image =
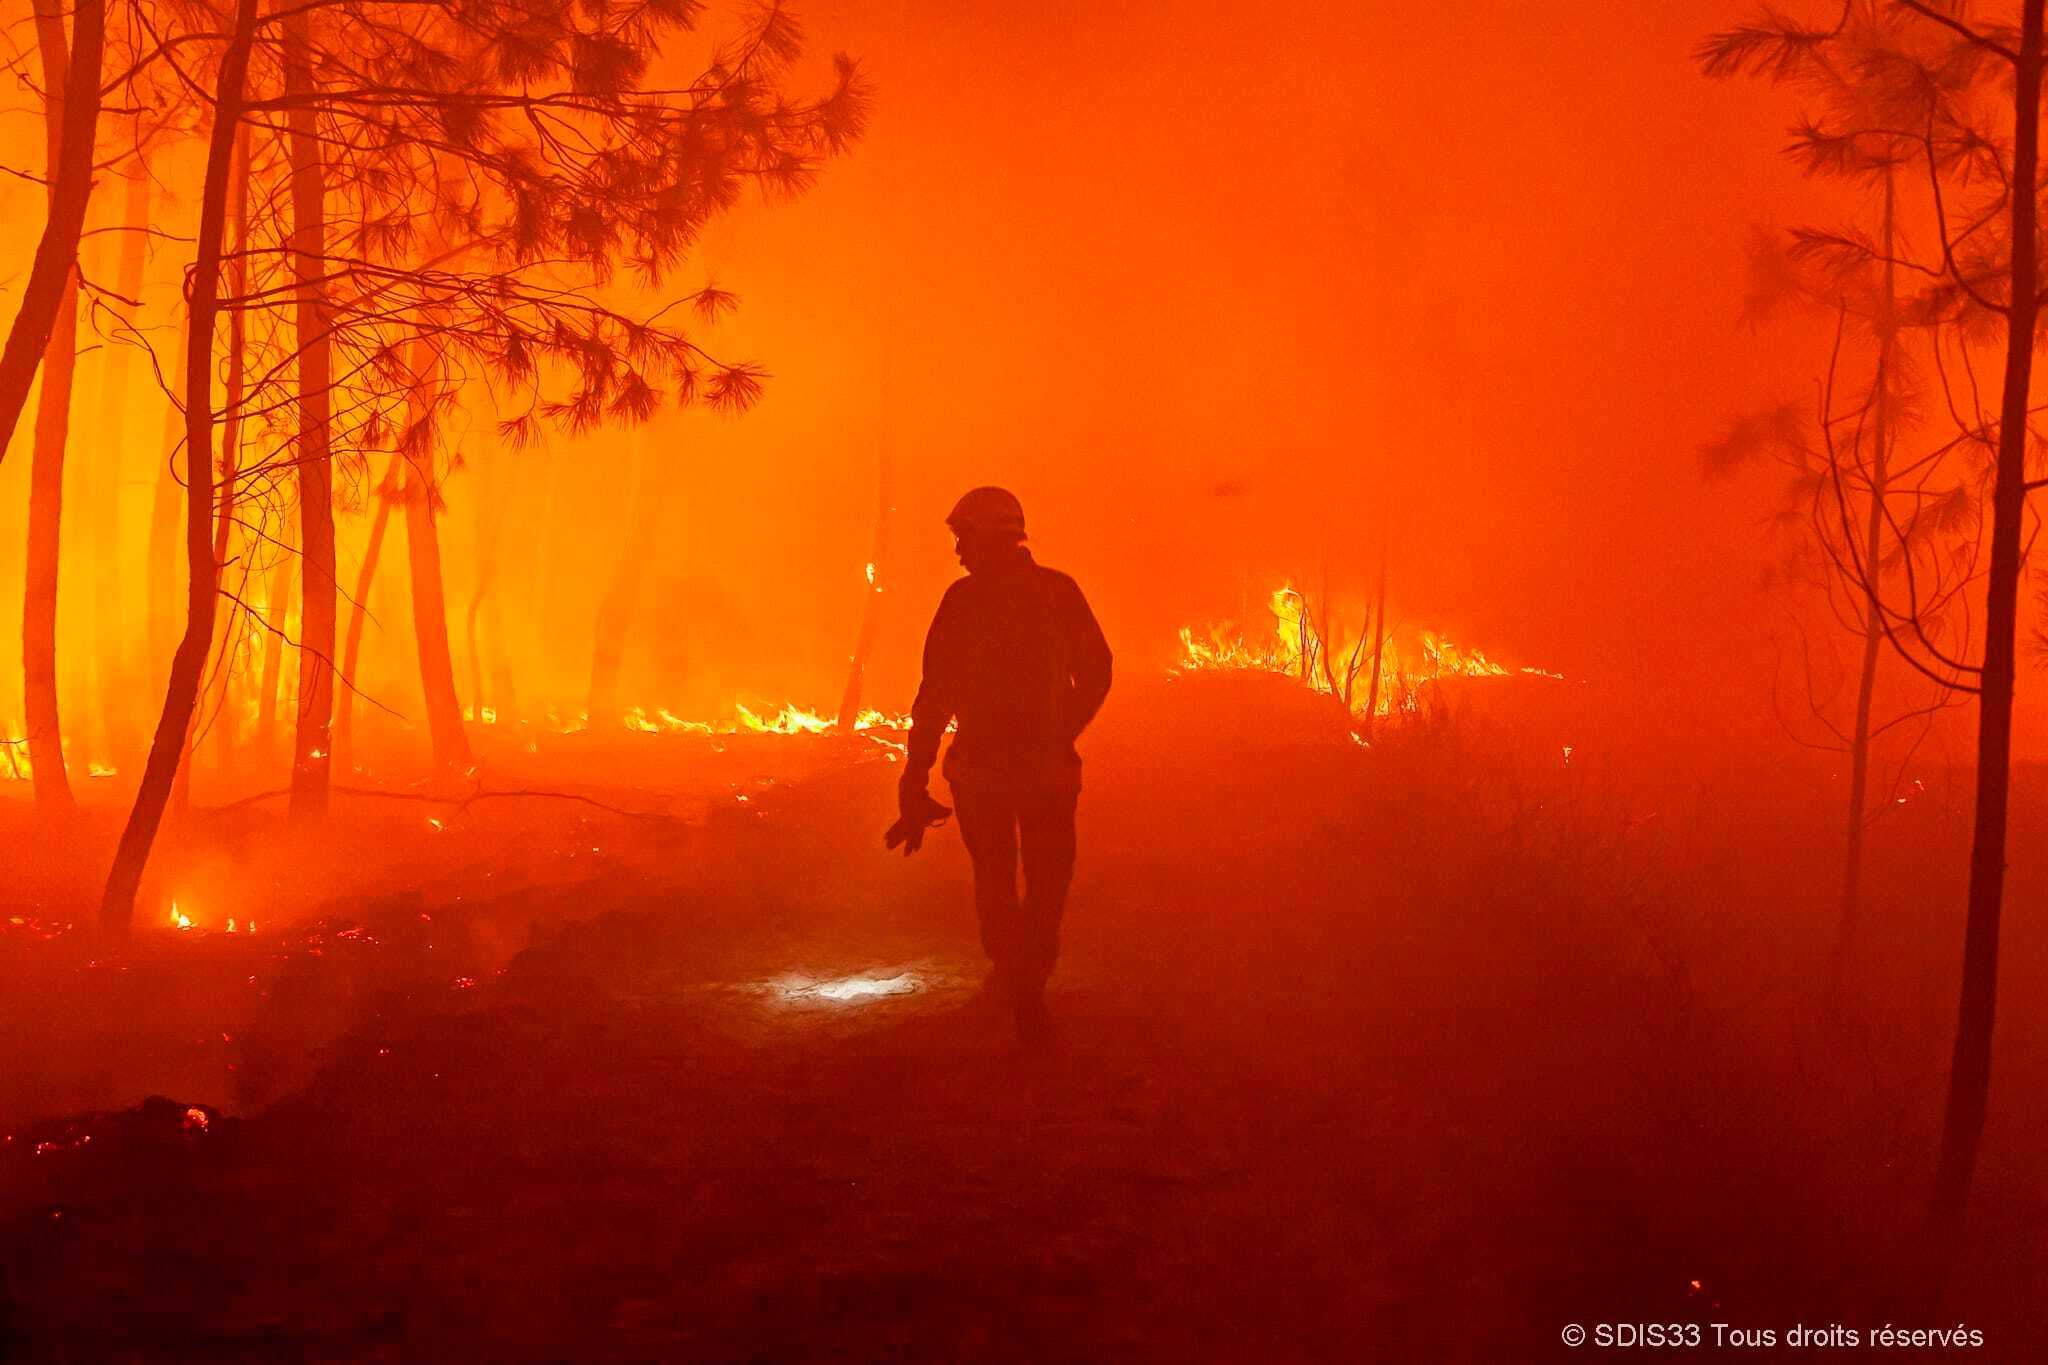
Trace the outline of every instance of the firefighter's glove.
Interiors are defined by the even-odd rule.
[[[899,788],[899,818],[885,833],[885,846],[892,850],[901,846],[906,857],[918,851],[921,847],[927,830],[943,823],[952,813],[951,809],[935,801],[923,786],[904,785]]]

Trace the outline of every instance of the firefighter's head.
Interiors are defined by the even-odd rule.
[[[1024,514],[1021,504],[1014,495],[1001,488],[986,486],[970,490],[956,504],[946,522],[956,536],[956,551],[963,566],[971,572],[1015,557],[1018,548],[1026,537]]]

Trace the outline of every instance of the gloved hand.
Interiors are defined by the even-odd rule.
[[[927,829],[943,823],[952,813],[951,809],[935,801],[923,784],[906,784],[899,787],[899,819],[885,831],[885,846],[892,850],[902,845],[906,858],[921,848]]]

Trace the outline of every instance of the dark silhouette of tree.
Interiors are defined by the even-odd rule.
[[[212,378],[215,325],[219,316],[222,252],[231,166],[258,17],[257,0],[237,0],[232,26],[219,65],[201,200],[198,240],[187,290],[188,315],[185,401],[186,449],[197,454],[188,461],[186,543],[188,582],[187,625],[173,660],[165,703],[137,796],[115,852],[101,906],[101,925],[123,935],[130,926],[136,894],[182,758],[212,640],[219,567],[214,555]]]
[[[414,405],[400,452],[405,477],[398,495],[405,508],[410,583],[416,643],[434,761],[442,769],[466,770],[472,761],[455,684],[446,621],[447,612],[436,517],[442,474],[436,468],[433,415],[440,399],[429,342],[417,340],[411,344],[409,361]]]
[[[0,459],[11,439],[38,369],[56,334],[67,296],[74,298],[76,261],[91,191],[105,43],[105,0],[75,0],[68,41],[58,0],[34,0],[34,14],[50,128],[48,167],[48,214],[4,348],[0,348]]]
[[[296,485],[305,609],[300,638],[302,719],[293,779],[302,812],[325,802],[330,711],[308,693],[332,682],[332,621],[316,620],[333,553],[313,543],[333,506],[313,463],[358,477],[368,456],[390,448],[430,369],[443,389],[474,386],[513,445],[537,439],[546,424],[580,435],[602,425],[642,423],[666,400],[736,413],[758,397],[763,376],[754,366],[721,362],[692,340],[681,320],[713,318],[733,304],[723,290],[699,287],[642,316],[607,303],[607,287],[621,269],[640,277],[635,299],[656,296],[711,217],[736,203],[744,184],[795,193],[861,130],[867,95],[850,60],[823,97],[798,101],[780,88],[801,36],[786,12],[770,7],[692,83],[676,88],[642,87],[665,35],[689,28],[697,7],[672,1],[626,9],[508,3],[390,4],[318,0],[252,21],[256,58],[247,95],[217,108],[209,145],[225,158],[224,109],[284,144],[285,164],[253,198],[248,291],[208,303],[250,313],[244,418],[261,416],[265,446],[237,465],[246,507],[269,506],[265,522],[244,522],[255,537],[274,518],[281,475]],[[177,762],[162,753],[174,714],[189,723],[206,648],[190,671],[191,611],[138,803],[102,908],[105,923],[125,929],[148,848]],[[212,516],[210,376],[187,374],[186,448],[208,465],[206,517]],[[437,566],[417,623],[440,633],[444,702],[453,698]],[[423,526],[408,516],[416,566],[431,565],[431,478],[420,463]],[[204,372],[212,358],[211,320],[194,311],[187,362]],[[428,402],[426,431],[398,441],[422,451],[437,443]],[[431,362],[416,369],[404,357],[417,342]],[[218,294],[218,259],[206,281]]]
[[[1886,0],[1849,0],[1830,28],[1807,27],[1774,10],[1703,41],[1695,54],[1709,76],[1756,75],[1794,85],[1815,102],[1796,124],[1787,153],[1808,175],[1847,184],[1869,195],[1878,224],[1871,251],[1841,255],[1839,243],[1864,240],[1856,229],[1804,230],[1760,241],[1746,310],[1752,323],[1794,298],[1827,310],[1842,324],[1854,323],[1873,370],[1869,388],[1823,439],[1809,439],[1797,414],[1789,406],[1743,419],[1703,452],[1709,473],[1723,473],[1763,453],[1775,455],[1794,474],[1787,511],[1806,539],[1787,561],[1791,576],[1815,587],[1859,650],[1853,701],[1842,724],[1813,685],[1809,642],[1800,640],[1809,711],[1828,735],[1809,744],[1847,754],[1850,767],[1843,880],[1835,956],[1838,982],[1858,933],[1866,833],[1891,802],[1871,803],[1872,742],[1897,727],[1927,720],[1956,694],[1941,684],[1932,702],[1916,702],[1881,720],[1875,715],[1885,632],[1881,584],[1902,556],[1935,554],[1944,538],[1966,529],[1976,506],[1967,489],[1948,483],[1952,495],[1934,507],[1925,503],[1932,481],[1948,472],[1942,459],[1917,461],[1894,489],[1892,465],[1902,423],[1909,422],[1920,383],[1902,329],[1897,255],[1899,179],[1917,177],[1924,129],[1938,101],[1968,79],[1968,68],[1932,71],[1947,43],[1917,34],[1918,23]],[[1910,537],[1891,538],[1886,511],[1896,500],[1930,512],[1907,521]],[[1926,317],[1929,310],[1908,299],[1907,314]],[[1928,327],[1922,345],[1940,346],[1941,337]],[[1830,371],[1829,392],[1839,387],[1839,371]],[[1954,173],[1953,161],[1936,167],[1941,176]]]
[[[326,294],[359,281],[376,311],[345,313],[335,304],[322,346],[366,358],[389,346],[392,316],[490,313],[499,307],[477,290],[445,288],[494,265],[538,286],[519,300],[554,319],[485,356],[468,340],[447,353],[449,339],[474,335],[457,325],[433,324],[441,363],[460,384],[465,361],[501,367],[497,378],[522,383],[537,360],[583,364],[598,381],[566,405],[509,419],[514,439],[529,437],[535,416],[554,417],[573,429],[651,412],[653,392],[637,367],[659,356],[626,354],[624,367],[603,358],[611,340],[637,346],[660,331],[610,326],[619,315],[589,308],[567,334],[548,335],[575,310],[551,278],[563,266],[582,269],[602,283],[616,265],[630,265],[651,280],[672,269],[709,215],[729,206],[745,178],[795,190],[807,182],[816,158],[837,149],[859,124],[862,98],[849,64],[826,99],[798,105],[780,94],[775,79],[797,49],[799,34],[785,12],[769,9],[741,44],[720,56],[701,80],[681,91],[642,91],[637,84],[662,33],[692,24],[695,6],[651,6],[628,13],[509,6],[498,28],[462,12],[443,25],[394,22],[389,7],[338,3],[312,16],[314,54],[305,86],[283,96],[296,118],[312,108],[324,148],[341,147],[325,192],[350,196],[352,263],[324,257]],[[302,685],[302,713],[315,719],[300,743],[294,794],[324,783],[323,704]],[[330,653],[316,582],[325,561],[309,536],[300,658]],[[742,367],[714,367],[701,396],[715,406],[743,407],[761,378]],[[404,242],[448,242],[466,258],[410,273],[390,264]],[[522,145],[495,131],[522,113],[541,133]],[[730,305],[729,296],[705,289],[693,297],[707,317]],[[428,684],[446,728],[452,685]],[[425,546],[433,527],[408,518],[408,544]],[[307,467],[307,426],[302,420],[299,468]],[[455,753],[463,744],[445,735],[436,748]],[[430,645],[421,662],[431,668],[441,652]],[[312,515],[309,492],[301,498],[301,518]]]
[[[2027,497],[2043,481],[2028,478],[2033,352],[2042,310],[2038,230],[2044,0],[2021,0],[2011,22],[1979,18],[1970,4],[1891,0],[1887,13],[1912,27],[1913,43],[1887,54],[1886,82],[1896,88],[1917,87],[1924,97],[1921,122],[1895,131],[1917,143],[1932,207],[1934,256],[1926,261],[1850,232],[1811,234],[1807,254],[1842,270],[1889,262],[1927,281],[1921,317],[1963,339],[1954,354],[1964,380],[1941,368],[1942,399],[1958,433],[1929,456],[1960,450],[1978,455],[1989,509],[1988,545],[1928,581],[1911,555],[1899,557],[1897,581],[1888,585],[1880,559],[1848,545],[1846,563],[1874,599],[1888,640],[1902,659],[1931,679],[1975,693],[1979,707],[1974,811],[1957,1028],[1928,1230],[1937,1269],[1953,1261],[1988,1111],[2008,818],[2019,580],[2024,560]],[[1996,408],[1981,401],[1969,339],[1984,333],[2004,354]],[[1958,643],[1939,628],[1950,612],[1981,590],[1981,625]],[[1848,461],[1836,440],[1831,391],[1825,391],[1820,428],[1831,468]],[[1906,540],[1920,508],[1901,513],[1886,505],[1889,534]],[[1974,663],[1964,646],[1979,633],[1983,643]],[[1815,30],[1812,42],[1825,42],[1830,30]],[[1894,487],[1903,463],[1894,457]]]
[[[1983,650],[1977,670],[1980,710],[1975,809],[1958,1022],[1932,1216],[1938,1244],[1951,1247],[1960,1229],[1987,1115],[2007,834],[2019,579],[2023,563],[2023,524],[2030,482],[2027,469],[2032,364],[2041,306],[2038,260],[2039,132],[2042,85],[2044,0],[2022,0],[2017,29],[1973,25],[1966,19],[1913,2],[1902,5],[1930,25],[1948,29],[1997,71],[1999,95],[1984,99],[1991,107],[2010,79],[2010,142],[1999,137],[1987,107],[1983,127],[1958,116],[1955,131],[1984,146],[1986,157],[2003,172],[1979,215],[1988,222],[2004,218],[2006,251],[1993,280],[1985,280],[1986,260],[1972,259],[1970,226],[1953,231],[1945,204],[1939,228],[1943,264],[1960,297],[1957,307],[1977,306],[2003,318],[2006,344],[1991,495],[1992,516],[1983,613]],[[1985,425],[1973,419],[1962,424],[1967,432]]]
[[[357,669],[370,592],[380,565],[392,509],[400,497],[400,469],[404,456],[396,451],[390,456],[374,493],[375,509],[351,599],[348,624],[344,639],[341,667],[341,694],[337,699],[334,731],[335,762],[345,768],[352,764]]]
[[[328,804],[337,612],[332,437],[333,338],[328,314],[327,235],[328,152],[320,145],[319,110],[314,83],[310,8],[293,8],[281,20],[283,103],[289,163],[291,227],[288,239],[294,289],[297,440],[295,450],[302,563],[297,705],[289,814],[300,822],[324,814]]]
[[[33,14],[44,87],[49,217],[45,234],[52,251],[69,248],[59,265],[54,304],[47,326],[42,324],[41,381],[33,430],[22,636],[26,736],[38,806],[46,812],[66,813],[75,807],[64,756],[57,688],[57,616],[65,450],[78,348],[77,251],[90,191],[91,163],[97,129],[104,7],[74,12],[74,54],[56,0],[35,0]],[[20,407],[8,407],[14,387],[15,340],[39,324],[42,247],[0,365],[0,416],[10,437]],[[37,366],[31,357],[18,379],[24,395]],[[88,92],[70,78],[75,68],[91,82]]]
[[[504,492],[493,497],[483,486],[476,489],[472,502],[477,514],[477,538],[481,548],[477,580],[468,605],[466,630],[471,669],[471,696],[479,719],[485,719],[487,710],[496,723],[512,726],[520,720],[517,696],[505,643],[502,613],[496,588],[506,511],[511,499],[510,474],[503,475]],[[484,682],[484,654],[479,642],[480,616],[485,639],[489,642],[491,683],[487,694]],[[494,473],[491,460],[480,464],[478,474],[488,477]],[[487,709],[484,698],[491,698]]]
[[[97,718],[106,735],[105,753],[125,761],[142,747],[133,710],[126,702],[137,662],[123,618],[119,515],[120,469],[127,438],[131,379],[139,345],[130,322],[114,311],[141,298],[149,239],[152,181],[139,153],[121,167],[120,223],[113,284],[115,305],[95,307],[92,322],[105,343],[99,371],[99,431],[81,453],[85,458],[86,516],[80,519],[87,530],[91,551],[92,640],[89,651]]]

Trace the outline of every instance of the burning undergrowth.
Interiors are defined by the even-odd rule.
[[[1264,619],[1214,624],[1199,634],[1190,627],[1181,629],[1179,671],[1262,672],[1291,678],[1310,691],[1332,699],[1369,730],[1378,719],[1419,715],[1438,703],[1448,682],[1522,677],[1561,680],[1564,675],[1535,667],[1510,668],[1477,649],[1460,646],[1438,632],[1413,626],[1389,614],[1383,592],[1376,606],[1363,608],[1355,629],[1338,618],[1327,593],[1318,598],[1285,583],[1267,599]]]

